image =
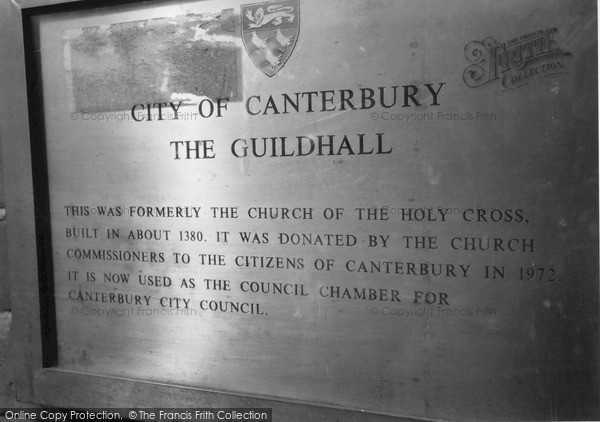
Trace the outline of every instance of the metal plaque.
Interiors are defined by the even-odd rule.
[[[508,0],[496,2],[424,0],[382,1],[344,0],[210,1],[160,3],[53,14],[38,19],[45,130],[54,292],[47,293],[56,310],[57,365],[58,369],[392,415],[437,419],[593,419],[597,408],[598,271],[596,10],[593,1]]]

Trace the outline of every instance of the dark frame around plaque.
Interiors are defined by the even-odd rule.
[[[260,407],[273,408],[273,420],[282,421],[331,420],[383,422],[413,419],[312,404],[204,390],[194,388],[113,377],[84,374],[55,368],[57,357],[55,306],[49,294],[53,289],[53,277],[49,209],[49,196],[40,75],[33,20],[38,16],[52,13],[139,3],[135,0],[113,2],[92,0],[37,0],[22,2],[13,0],[0,2],[0,31],[3,41],[0,46],[3,59],[0,63],[0,85],[6,99],[1,106],[3,120],[1,150],[5,165],[5,179],[7,212],[6,216],[13,325],[12,332],[12,348],[17,399],[21,402],[63,408],[191,408]]]

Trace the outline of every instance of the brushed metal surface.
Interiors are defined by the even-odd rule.
[[[42,17],[39,24],[43,79],[59,356],[58,369],[390,414],[430,418],[545,418],[567,410],[578,389],[594,388],[597,345],[597,237],[595,91],[595,71],[587,63],[595,51],[594,17],[591,3],[503,2],[381,2],[301,1],[298,39],[289,60],[272,78],[265,75],[244,51],[240,35],[240,1],[202,2],[153,7],[144,3],[136,10]],[[73,29],[235,8],[239,100],[228,101],[220,116],[200,117],[198,93],[147,101],[167,103],[166,119],[133,117],[131,109],[79,114],[72,105],[64,36]],[[465,82],[467,45],[491,37],[508,48],[551,30],[554,44],[571,55],[560,58],[566,69],[527,79],[525,86],[504,86],[501,79],[474,88]],[[185,99],[176,120],[167,102]],[[254,155],[244,156],[253,138],[259,143]],[[262,284],[271,290],[267,293],[246,291]],[[300,102],[297,112],[283,94]],[[316,150],[302,157],[311,143]]]

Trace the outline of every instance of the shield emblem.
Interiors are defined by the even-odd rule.
[[[299,33],[299,0],[281,0],[283,1],[257,3],[241,6],[242,34],[242,40],[247,52],[256,66],[269,77],[278,72],[288,60],[296,44]]]

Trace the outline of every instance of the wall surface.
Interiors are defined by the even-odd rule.
[[[11,323],[10,300],[10,294],[8,272],[8,268],[5,221],[0,221],[0,408],[15,405],[15,394],[13,384],[13,377],[10,353],[10,343],[9,345]],[[2,174],[2,161],[0,156],[0,209],[4,208],[4,188]]]
[[[6,245],[6,230],[5,228],[6,222],[2,220],[2,211],[0,211],[0,312],[10,309],[10,305],[9,284],[7,276],[8,272],[7,250]],[[0,155],[0,210],[1,210],[5,207],[4,188],[2,174],[2,158]],[[1,137],[0,142],[2,142]]]
[[[13,378],[10,355],[9,352],[9,339],[11,319],[11,313],[3,311],[0,314],[0,408],[4,407],[8,407],[15,404],[14,397]]]
[[[12,327],[14,322],[11,301],[11,281],[9,263],[8,231],[11,226],[11,217],[13,222],[12,227],[17,227],[14,223],[16,214],[7,213],[5,220],[0,220],[0,410],[7,407],[24,406],[16,401],[16,364],[14,358],[13,341],[15,331]],[[5,31],[0,39],[0,54],[8,67],[1,71],[5,82],[10,74],[24,82],[24,72],[20,44],[15,40],[22,39],[20,27],[20,12],[16,2],[6,1],[0,1],[0,16],[2,20],[2,27]],[[24,104],[14,96],[11,107],[15,109],[14,113],[9,112],[5,109],[0,110],[0,150],[4,149],[9,142],[16,140],[14,127],[27,124],[27,115],[20,106],[14,104]],[[0,153],[0,210],[9,207],[8,192],[6,185],[6,175],[11,173],[9,156],[14,163],[14,155]],[[19,95],[17,85],[11,82],[12,91],[3,89],[4,93],[11,92],[7,95]],[[21,148],[26,146],[26,142],[19,142]],[[31,266],[31,262],[26,263]]]

